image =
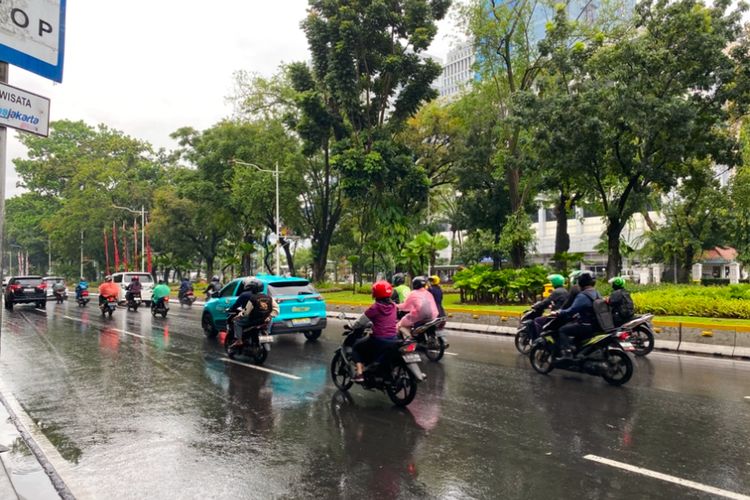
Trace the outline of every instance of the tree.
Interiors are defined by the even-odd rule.
[[[437,255],[440,251],[446,249],[450,244],[449,240],[444,236],[440,234],[433,235],[426,232],[422,232],[416,236],[413,240],[407,243],[401,255],[409,268],[409,271],[412,276],[429,273],[433,267],[434,268]]]

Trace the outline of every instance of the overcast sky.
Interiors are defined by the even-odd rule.
[[[232,74],[238,70],[247,70],[271,76],[281,63],[308,59],[306,39],[298,26],[306,13],[307,0],[249,1],[225,0],[202,1],[192,0],[131,0],[125,3],[100,0],[68,0],[66,46],[63,84],[56,84],[15,67],[10,68],[9,84],[52,98],[51,119],[83,120],[92,125],[103,123],[160,147],[175,147],[168,135],[182,125],[205,129],[231,113],[231,108],[224,100],[232,92]],[[25,149],[16,138],[16,132],[10,129],[6,198],[17,194],[16,177],[11,160],[24,154]],[[457,36],[450,21],[443,21],[430,53],[443,58]]]

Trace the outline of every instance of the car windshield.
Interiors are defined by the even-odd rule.
[[[40,285],[42,281],[41,278],[35,278],[16,278],[13,283],[19,285],[23,287],[36,287]]]
[[[296,282],[282,282],[269,284],[268,288],[270,295],[274,296],[285,295],[309,295],[317,293],[310,283],[305,281],[298,281]]]

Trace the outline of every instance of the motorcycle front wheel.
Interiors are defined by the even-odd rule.
[[[335,386],[341,391],[344,392],[348,391],[351,387],[353,383],[347,364],[341,352],[337,352],[334,356],[331,363],[331,376]]]
[[[523,328],[518,330],[514,340],[515,346],[519,353],[527,355],[531,349],[531,343],[528,334],[527,329]]]
[[[553,369],[553,354],[552,347],[546,343],[540,343],[542,344],[537,344],[532,347],[529,353],[530,362],[535,371],[541,374],[549,374]]]
[[[264,363],[267,358],[268,354],[268,350],[260,344],[259,346],[254,349],[254,354],[252,357],[255,364],[260,365]]]
[[[427,358],[434,362],[438,361],[444,356],[445,348],[445,343],[444,338],[436,336],[427,336],[427,339],[424,345],[425,351]]]
[[[635,348],[634,353],[638,356],[646,356],[654,349],[654,337],[650,329],[644,326],[638,326],[631,334],[629,339]]]
[[[404,363],[398,363],[392,368],[390,384],[387,386],[386,391],[389,397],[394,404],[400,407],[404,407],[411,403],[415,397],[417,392],[417,380],[413,374]]]
[[[616,386],[622,385],[629,381],[633,373],[633,365],[631,360],[625,352],[617,350],[607,351],[607,356],[605,362],[605,370],[602,376],[609,384]]]

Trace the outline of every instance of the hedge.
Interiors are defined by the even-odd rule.
[[[661,315],[680,316],[693,316],[719,318],[750,319],[750,285],[746,284],[724,286],[676,285],[664,285],[647,291],[635,292],[632,296],[637,312]]]

